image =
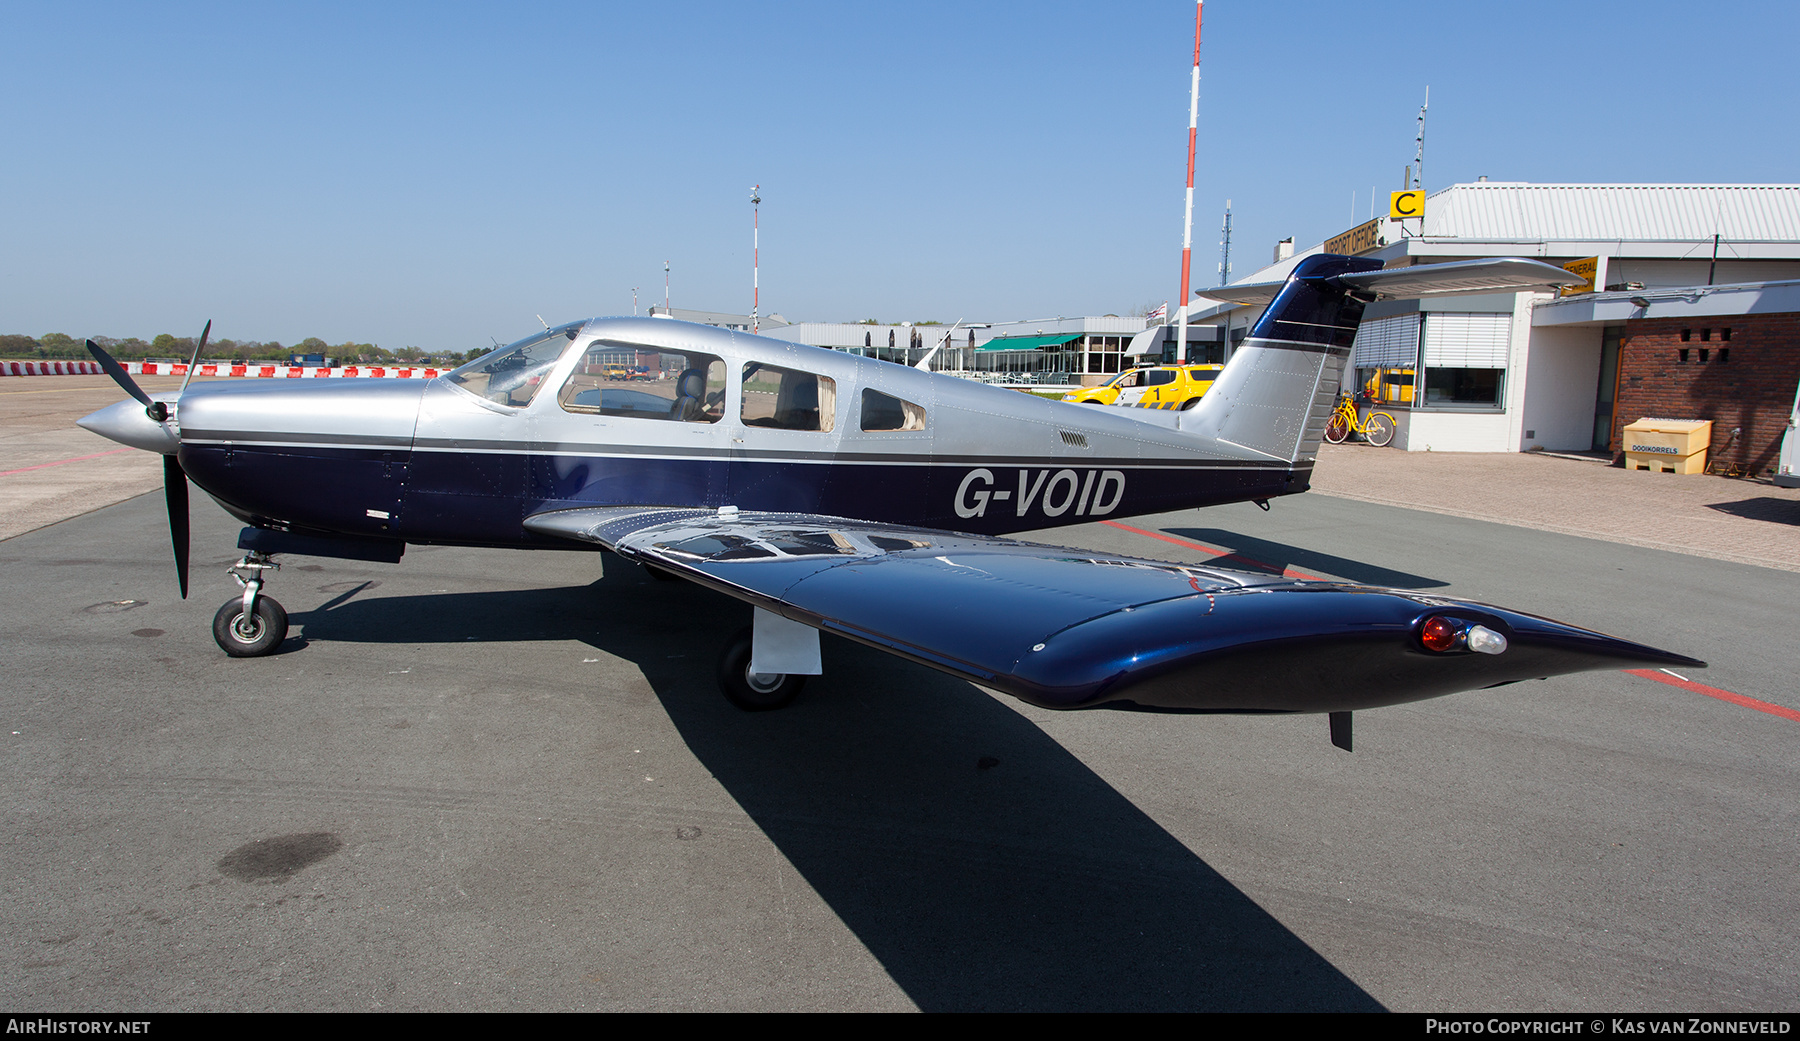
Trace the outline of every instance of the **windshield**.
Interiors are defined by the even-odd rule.
[[[499,404],[520,408],[531,402],[548,371],[562,355],[585,322],[575,322],[523,339],[475,360],[447,374],[445,378],[472,393]]]

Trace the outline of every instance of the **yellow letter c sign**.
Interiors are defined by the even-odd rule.
[[[1422,189],[1391,192],[1389,219],[1394,220],[1422,217],[1425,203],[1425,193]]]

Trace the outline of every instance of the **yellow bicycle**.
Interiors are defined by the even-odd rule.
[[[1340,395],[1337,406],[1324,431],[1326,441],[1335,444],[1343,443],[1352,432],[1360,434],[1372,445],[1381,448],[1391,443],[1396,429],[1396,422],[1393,416],[1386,412],[1372,410],[1365,421],[1361,419],[1353,399],[1347,395]]]

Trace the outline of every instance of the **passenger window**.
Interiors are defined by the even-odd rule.
[[[567,412],[619,417],[713,423],[723,417],[727,368],[717,356],[597,340],[584,347],[584,356],[557,396],[560,405]]]
[[[861,402],[861,430],[866,431],[906,431],[923,430],[925,426],[925,410],[921,406],[872,389],[864,389]]]
[[[835,409],[835,382],[827,377],[750,362],[745,365],[742,383],[742,419],[746,426],[805,431],[829,431],[833,429]]]
[[[1147,372],[1147,386],[1158,386],[1172,383],[1175,379],[1175,371],[1166,369],[1160,369]]]

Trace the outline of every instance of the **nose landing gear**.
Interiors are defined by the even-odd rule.
[[[227,571],[244,589],[242,597],[226,602],[214,616],[213,634],[218,645],[231,657],[252,657],[268,655],[280,647],[287,635],[288,621],[284,608],[271,597],[263,596],[264,572],[280,568],[265,552],[251,551]]]

